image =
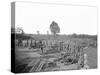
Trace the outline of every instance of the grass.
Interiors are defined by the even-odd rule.
[[[93,68],[97,68],[97,48],[94,48],[90,47],[84,50],[86,51],[84,51],[88,56],[88,60],[87,58],[88,62],[87,64],[90,66],[91,70]]]

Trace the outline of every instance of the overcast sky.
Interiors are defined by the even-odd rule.
[[[71,34],[75,33],[80,34],[88,34],[93,35],[97,34],[97,8],[95,7],[79,6],[63,5],[46,4],[34,3],[21,2],[17,2],[16,4],[16,8],[15,23],[16,28],[18,27],[22,27],[25,32],[27,33],[31,33],[36,34],[38,30],[42,34],[46,34],[48,30],[51,35],[50,28],[49,30],[50,26],[50,25],[52,22],[53,21],[57,22],[60,28],[60,34]]]

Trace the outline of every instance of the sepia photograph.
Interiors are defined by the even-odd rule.
[[[15,73],[29,73],[40,72],[59,71],[78,70],[84,70],[93,69],[97,69],[98,65],[97,64],[97,55],[98,49],[97,38],[98,34],[97,25],[97,7],[93,6],[79,5],[63,4],[57,3],[48,3],[30,2],[12,2],[11,5],[11,71]]]

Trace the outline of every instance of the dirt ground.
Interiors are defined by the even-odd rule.
[[[84,50],[84,51],[88,56],[87,61],[88,59],[88,63],[87,63],[91,69],[96,68],[97,68],[97,48],[94,48],[90,47]]]

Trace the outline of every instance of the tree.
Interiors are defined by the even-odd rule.
[[[60,27],[57,25],[59,24],[54,21],[52,21],[52,24],[51,22],[50,27],[51,33],[53,33],[55,39],[57,33],[61,32],[60,31]]]
[[[19,26],[16,30],[16,33],[24,34],[24,30],[20,27]]]
[[[37,31],[38,36],[40,33],[40,31]]]

